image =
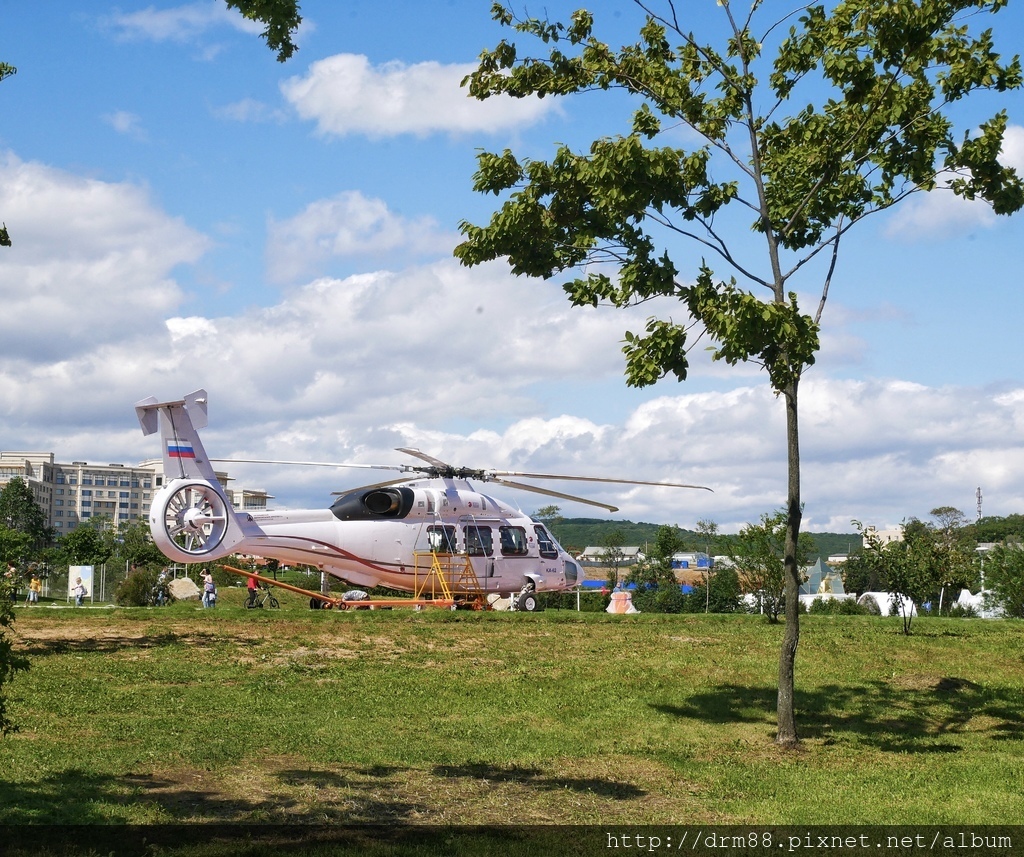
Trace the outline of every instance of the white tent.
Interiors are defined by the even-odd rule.
[[[881,616],[899,615],[904,616],[908,615],[912,617],[917,615],[916,607],[910,598],[887,592],[865,592],[858,599],[858,604],[864,605],[870,600],[876,604]]]
[[[998,605],[990,606],[986,605],[986,595],[990,595],[990,592],[983,590],[976,594],[972,594],[968,589],[962,589],[954,606],[960,607],[965,609],[970,608],[981,618],[1003,618],[1005,614],[1002,608]]]

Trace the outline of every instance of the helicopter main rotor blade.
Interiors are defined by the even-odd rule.
[[[581,497],[521,483],[515,482],[507,479],[494,477],[493,481],[510,487],[528,491],[580,503],[586,504],[603,508],[613,513],[618,511],[618,507]]]
[[[416,448],[396,448],[397,451],[416,457],[442,470],[451,470],[455,469],[451,465],[425,453]]]
[[[383,465],[350,463],[305,461],[226,458],[210,458],[211,462],[270,464],[293,466],[339,467],[350,468],[390,470],[400,472],[416,471],[418,469],[408,465]]]
[[[366,485],[342,491],[335,491],[331,492],[331,496],[339,496],[361,491],[387,487],[398,484],[402,484],[410,481],[410,477],[403,477],[383,482]]]
[[[510,471],[491,470],[486,472],[496,477],[510,476],[541,479],[548,479],[631,485],[642,485],[660,487],[686,488],[713,491],[710,487],[704,486],[679,483],[646,481],[614,478],[575,476],[554,474],[534,473]]]

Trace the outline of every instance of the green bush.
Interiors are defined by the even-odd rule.
[[[567,591],[561,592],[546,592],[538,593],[539,606],[543,609],[568,610],[577,611],[577,596],[575,592]],[[605,611],[610,601],[610,592],[602,595],[584,590],[579,599],[579,612],[596,613]]]
[[[860,605],[853,599],[827,599],[819,598],[812,601],[807,613],[818,615],[868,615],[870,611],[867,607]]]
[[[129,574],[117,587],[115,591],[115,602],[121,606],[146,606],[152,603],[153,591],[156,585],[159,572],[155,570],[139,569]]]

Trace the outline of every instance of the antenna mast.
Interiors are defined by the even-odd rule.
[[[982,517],[982,490],[980,486],[979,486],[976,493],[977,501],[977,517],[979,521]]]

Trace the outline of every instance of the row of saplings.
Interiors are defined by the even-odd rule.
[[[749,604],[745,601],[736,571],[731,568],[723,568],[710,575],[707,583],[684,588],[676,583],[638,583],[631,589],[633,606],[642,613],[768,613],[758,603]],[[539,600],[541,608],[579,610],[583,612],[605,612],[610,602],[611,594],[607,587],[603,590],[594,590],[577,599],[575,592],[558,592],[540,593]],[[799,606],[800,612],[821,615],[880,615],[880,608],[874,600],[869,599],[863,604],[851,599],[815,599],[808,608],[802,601]],[[952,617],[970,617],[978,615],[971,607],[952,606],[944,609],[943,614]],[[777,606],[777,616],[784,614],[784,599]]]
[[[729,567],[711,574],[707,585],[699,584],[685,591],[679,585],[642,583],[632,590],[632,603],[641,613],[728,613],[761,612],[758,606],[750,607],[745,603],[736,572]],[[158,568],[139,568],[130,572],[115,588],[115,602],[122,606],[150,606],[174,601]],[[540,609],[563,609],[587,612],[606,612],[612,593],[607,589],[578,593],[568,591],[538,593],[538,600]],[[863,605],[852,599],[817,599],[805,610],[812,614],[868,615],[880,613],[877,604],[871,600]],[[218,585],[238,585],[238,578],[213,566],[214,579]],[[971,615],[970,609],[952,608],[965,616]],[[205,571],[205,566],[196,573]]]

